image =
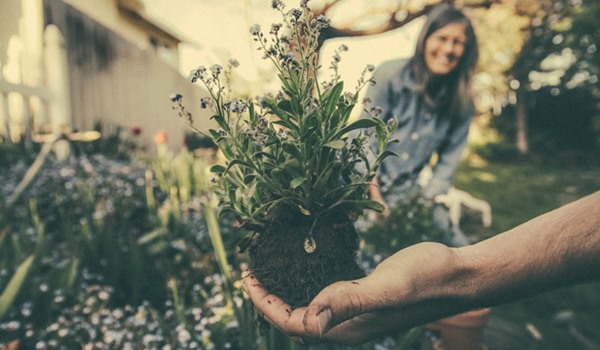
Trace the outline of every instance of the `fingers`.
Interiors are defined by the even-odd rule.
[[[379,317],[369,311],[376,307],[377,302],[369,296],[370,285],[363,279],[352,281],[337,282],[327,287],[313,300],[309,306],[292,310],[290,306],[277,296],[268,292],[249,271],[242,274],[244,289],[254,304],[255,308],[268,322],[295,341],[299,343],[332,342],[350,345],[356,345],[370,339],[389,327],[389,319]]]
[[[277,296],[268,292],[249,271],[242,273],[243,285],[244,289],[252,301],[256,309],[268,322],[281,331],[291,337],[297,336],[300,337],[305,335],[304,329],[302,321],[306,308],[300,308],[292,310],[291,306]]]
[[[327,287],[317,295],[307,308],[303,321],[305,331],[311,336],[317,338],[322,338],[329,330],[347,320],[349,320],[368,311],[373,306],[368,295],[368,289],[362,284],[366,281],[360,278],[360,280],[337,282]]]

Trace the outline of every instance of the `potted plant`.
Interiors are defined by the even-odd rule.
[[[249,234],[239,247],[249,252],[251,269],[264,286],[281,297],[294,307],[307,304],[325,286],[336,281],[361,277],[364,273],[354,260],[359,241],[352,221],[365,209],[380,211],[384,208],[378,203],[368,199],[368,187],[379,163],[393,153],[384,151],[372,153],[374,157],[367,157],[370,138],[376,137],[379,150],[384,150],[396,125],[384,123],[374,115],[351,121],[351,113],[357,102],[359,89],[373,81],[365,76],[374,69],[371,65],[365,68],[353,93],[345,92],[338,73],[339,54],[347,49],[344,45],[336,51],[330,67],[333,74],[329,81],[320,82],[317,52],[319,31],[330,24],[324,16],[314,17],[304,0],[298,8],[285,11],[282,1],[274,0],[271,6],[282,14],[283,24],[272,24],[269,34],[264,34],[258,25],[251,26],[251,33],[265,59],[269,59],[277,70],[281,88],[279,93],[254,99],[229,99],[228,78],[238,62],[231,60],[225,69],[218,65],[199,68],[191,72],[190,81],[202,83],[210,95],[200,101],[201,106],[214,109],[213,118],[219,128],[210,130],[210,135],[222,152],[225,162],[210,169],[215,175],[215,191],[220,203],[220,213],[233,212],[238,227],[248,230]],[[192,123],[193,119],[182,104],[180,94],[172,96],[180,115]]]

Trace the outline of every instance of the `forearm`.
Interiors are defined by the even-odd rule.
[[[448,248],[430,243],[420,244],[399,252],[397,264],[403,261],[403,267],[410,271],[412,283],[403,289],[395,309],[403,311],[402,326],[408,326],[437,319],[468,310],[496,305],[527,297],[551,289],[591,281],[600,277],[600,209],[600,191],[580,200],[536,218],[506,232],[471,246],[456,248]],[[411,267],[406,264],[416,265]]]
[[[538,217],[504,233],[474,245],[457,249],[457,253],[463,262],[464,284],[461,292],[470,297],[475,304],[491,305],[510,301],[550,289],[589,281],[600,277],[600,200],[600,191],[575,202]]]
[[[424,195],[429,198],[433,198],[437,195],[447,193],[452,183],[452,179],[461,161],[462,155],[467,145],[467,140],[470,123],[470,118],[465,118],[463,124],[453,130],[448,136],[449,140],[447,145],[442,149],[438,149],[438,162],[432,169],[432,176],[429,182],[425,187],[423,191]]]
[[[460,248],[449,248],[441,244],[427,242],[411,246],[382,261],[370,275],[360,280],[335,282],[319,293],[307,308],[299,308],[290,312],[289,305],[260,287],[252,277],[245,287],[260,312],[289,335],[355,345],[386,333],[408,328],[466,311],[512,301],[554,288],[590,281],[600,276],[600,191],[573,203],[538,217],[511,230],[474,245]]]

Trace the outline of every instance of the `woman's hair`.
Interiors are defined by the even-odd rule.
[[[431,107],[448,112],[452,116],[456,116],[461,109],[471,101],[471,80],[475,70],[479,54],[477,40],[471,22],[462,11],[446,4],[435,7],[428,16],[427,21],[422,29],[417,42],[415,53],[410,62],[411,73],[415,82],[415,90],[424,94],[425,102]],[[466,40],[464,52],[457,66],[447,75],[443,77],[437,77],[428,70],[425,60],[425,43],[431,34],[443,27],[454,23],[463,24],[465,28]]]

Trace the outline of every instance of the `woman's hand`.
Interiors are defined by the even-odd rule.
[[[372,182],[369,188],[369,193],[370,199],[376,201],[384,206],[384,210],[380,214],[385,218],[389,217],[391,211],[385,200],[383,198],[379,185],[377,177],[373,177]],[[369,210],[369,219],[373,220],[377,218],[370,215],[377,215],[377,213]]]

